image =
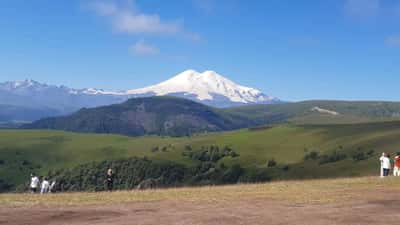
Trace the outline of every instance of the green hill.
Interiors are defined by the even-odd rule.
[[[355,123],[388,120],[396,120],[400,119],[400,102],[364,101],[340,101],[318,100],[310,101],[269,105],[255,105],[236,107],[221,110],[233,115],[246,117],[252,120],[256,123],[264,122],[271,123],[291,122],[297,124],[329,124],[339,123],[343,124],[348,123]]]
[[[42,119],[31,124],[25,125],[24,128],[37,129],[52,129],[88,133],[109,133],[122,134],[131,136],[154,135],[182,136],[205,131],[216,131],[231,130],[251,126],[256,124],[244,117],[232,115],[224,112],[220,112],[215,109],[189,100],[173,97],[151,97],[147,98],[134,98],[120,104],[87,109],[82,109],[75,113],[69,116],[58,117]]]
[[[236,179],[244,181],[250,181],[262,176],[264,180],[313,178],[347,176],[354,176],[378,174],[379,163],[377,159],[382,151],[393,153],[400,149],[400,121],[356,124],[308,125],[284,125],[273,127],[263,127],[226,132],[202,134],[190,137],[170,138],[164,138],[156,136],[133,137],[99,134],[81,134],[58,131],[18,130],[0,130],[0,175],[4,187],[11,185],[14,187],[24,183],[28,178],[30,173],[34,171],[44,175],[51,171],[68,168],[80,168],[78,173],[85,173],[85,168],[99,168],[95,166],[81,166],[87,163],[127,159],[131,157],[144,157],[155,162],[169,162],[189,168],[197,168],[207,166],[200,176],[198,183],[213,183],[212,171],[239,165],[245,171]]]
[[[269,105],[257,105],[218,109],[207,106],[188,100],[172,97],[134,98],[120,104],[88,109],[83,109],[69,116],[58,117],[42,119],[31,124],[23,126],[23,128],[36,129],[51,129],[87,133],[107,133],[122,134],[132,136],[153,135],[182,136],[209,131],[224,131],[270,124],[282,124],[286,123],[301,124],[346,124],[379,121],[398,120],[400,116],[400,103],[390,102],[357,102],[335,101],[310,101],[294,103],[288,103]]]

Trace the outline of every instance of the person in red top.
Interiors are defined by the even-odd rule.
[[[400,176],[400,152],[397,152],[397,153],[394,159],[394,166],[393,175],[396,176]]]

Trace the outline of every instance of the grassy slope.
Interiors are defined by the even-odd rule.
[[[245,167],[265,168],[267,159],[275,159],[280,165],[289,164],[291,169],[285,173],[278,169],[274,172],[275,179],[291,179],[304,178],[367,175],[377,173],[377,158],[381,151],[396,152],[400,147],[400,122],[382,122],[378,123],[347,125],[310,125],[298,126],[284,125],[268,129],[256,131],[242,130],[228,132],[197,135],[190,138],[163,138],[152,136],[134,138],[116,135],[80,134],[57,131],[17,130],[0,130],[0,159],[5,161],[0,167],[0,178],[18,183],[24,182],[32,170],[28,167],[37,168],[38,172],[44,173],[50,169],[69,167],[94,160],[115,159],[132,156],[147,157],[152,159],[171,160],[190,165],[195,162],[181,156],[185,145],[190,144],[197,150],[203,145],[208,146],[214,144],[221,146],[227,145],[232,146],[235,151],[241,155],[237,158],[226,158],[221,161],[227,164],[239,163]],[[320,165],[315,162],[303,162],[305,149],[323,152],[331,152],[339,147],[343,146],[343,151],[353,152],[360,147],[366,150],[374,149],[376,155],[368,160],[355,163],[351,158],[335,163]],[[152,152],[151,149],[156,146],[169,146],[173,146],[166,152]],[[21,165],[24,160],[28,160],[27,165]]]
[[[343,124],[367,122],[400,119],[400,102],[394,102],[362,101],[339,101],[317,100],[292,103],[287,103],[271,105],[254,105],[228,108],[220,110],[229,114],[246,117],[256,121],[261,121],[267,123],[273,123],[292,122],[296,124]],[[313,112],[311,109],[317,107],[337,112],[340,114],[335,116],[324,113]]]
[[[392,192],[399,192],[400,179],[393,178],[383,179],[376,177],[365,177],[361,178],[331,179],[322,180],[294,181],[276,182],[264,184],[247,184],[226,186],[212,187],[176,188],[154,190],[138,191],[96,192],[98,193],[66,193],[46,195],[18,194],[0,194],[0,206],[42,206],[51,205],[62,206],[71,205],[75,206],[88,205],[92,205],[117,204],[135,202],[164,201],[170,200],[176,202],[180,201],[201,202],[231,202],[236,200],[255,199],[269,199],[291,203],[306,204],[319,204],[347,202],[353,199],[362,199],[365,192],[373,193],[377,193],[381,192],[383,187]]]
[[[250,105],[220,109],[214,108],[181,98],[163,96],[161,97],[137,98],[131,99],[123,103],[82,110],[68,116],[43,119],[22,127],[36,129],[53,129],[80,132],[95,133],[110,133],[134,136],[141,136],[147,134],[157,134],[173,136],[181,136],[191,133],[196,133],[204,131],[215,131],[230,130],[268,124],[280,124],[284,123],[305,124],[352,124],[366,122],[389,120],[400,120],[400,102],[358,102],[336,101],[311,101],[266,105]],[[315,111],[315,107],[331,111],[337,112],[337,115]]]
[[[21,128],[36,129],[49,129],[88,133],[106,133],[119,134],[131,136],[156,135],[183,136],[193,133],[200,133],[204,131],[223,131],[249,127],[265,123],[256,123],[245,117],[238,117],[199,103],[184,99],[167,96],[157,96],[159,97],[139,98],[130,99],[122,103],[87,109],[82,109],[70,115],[50,118],[45,118],[23,126]]]

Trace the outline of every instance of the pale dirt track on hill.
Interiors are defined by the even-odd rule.
[[[103,225],[148,225],[152,224],[179,225],[200,225],[204,224],[221,225],[255,225],[259,224],[280,225],[294,224],[299,225],[364,225],[368,224],[383,225],[398,225],[400,220],[400,193],[375,189],[374,191],[365,191],[365,193],[357,193],[356,197],[350,201],[331,203],[292,203],[268,199],[245,199],[229,201],[202,202],[165,200],[161,201],[142,202],[106,205],[73,206],[0,206],[0,224],[27,225],[33,225],[37,224],[44,225],[90,225],[94,224]]]

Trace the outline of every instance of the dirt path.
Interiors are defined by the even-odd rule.
[[[117,204],[106,206],[102,205],[71,207],[52,207],[48,206],[42,207],[38,206],[32,207],[8,207],[0,206],[0,224],[27,225],[61,225],[65,224],[88,225],[96,224],[101,225],[148,225],[152,224],[175,225],[198,225],[202,224],[223,225],[255,225],[259,224],[280,225],[294,224],[299,225],[364,225],[368,224],[383,225],[400,225],[400,193],[366,193],[362,199],[354,199],[350,202],[345,202],[330,204],[294,204],[266,199],[252,199],[210,203],[191,202],[162,201],[122,204]]]

